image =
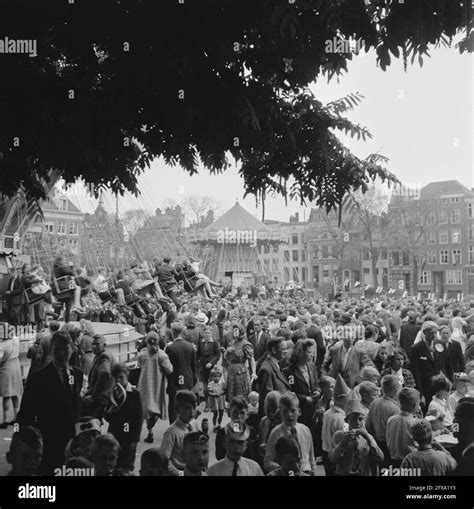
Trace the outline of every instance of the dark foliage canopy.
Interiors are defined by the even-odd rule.
[[[362,99],[357,93],[324,106],[306,88],[316,79],[329,79],[347,70],[351,54],[325,53],[325,41],[338,37],[364,40],[366,49],[376,49],[379,65],[384,70],[395,56],[411,63],[427,54],[429,44],[449,44],[455,34],[464,31],[460,51],[472,50],[471,0],[406,0],[402,3],[383,0],[182,0],[0,0],[0,33],[12,39],[36,39],[38,56],[0,54],[0,192],[11,196],[21,185],[30,197],[41,197],[43,180],[55,171],[69,183],[81,176],[87,183],[111,187],[115,192],[137,191],[137,177],[156,157],[162,156],[167,163],[180,165],[191,174],[196,172],[201,161],[212,174],[225,171],[232,157],[241,163],[241,173],[248,193],[276,192],[330,208],[338,205],[347,191],[367,188],[372,178],[395,180],[375,156],[362,161],[349,152],[336,136],[338,131],[364,138],[371,135],[365,128],[353,124],[343,116]]]

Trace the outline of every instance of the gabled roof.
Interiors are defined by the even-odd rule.
[[[470,190],[458,181],[454,180],[448,180],[450,181],[433,182],[428,184],[422,188],[420,193],[421,199],[437,198],[443,195],[458,194],[472,194]]]
[[[42,203],[42,209],[52,211],[52,210],[61,212],[53,200],[62,199],[67,200],[68,204],[68,208],[67,212],[70,212],[82,214],[83,213],[67,196],[62,194],[57,195],[49,198]]]
[[[270,232],[271,230],[263,223],[253,216],[237,202],[234,206],[210,225],[204,228],[204,231],[211,231],[224,230],[227,228],[230,230],[255,230],[265,232]]]

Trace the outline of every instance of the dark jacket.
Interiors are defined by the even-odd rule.
[[[254,357],[256,361],[262,358],[267,352],[267,347],[269,340],[270,342],[271,336],[263,330],[257,343],[257,336],[254,332],[249,338],[250,343],[251,342],[254,349]]]
[[[263,417],[264,413],[264,404],[266,395],[272,390],[276,390],[282,393],[287,392],[291,390],[290,384],[285,376],[275,364],[275,363],[268,358],[262,362],[258,375],[259,408],[259,418]]]
[[[200,339],[197,348],[197,359],[199,370],[202,371],[206,369],[206,364],[211,363],[213,367],[219,360],[220,356],[220,350],[219,343],[215,340],[210,342]]]
[[[403,324],[402,324],[400,332],[400,347],[404,349],[408,356],[410,357],[411,348],[414,343],[416,337],[421,328],[420,325],[408,322]]]
[[[54,365],[50,362],[46,367],[31,375],[26,384],[17,419],[18,424],[23,426],[34,425],[39,429],[43,437],[44,447],[41,473],[51,472],[54,468],[62,466],[64,459],[64,450],[67,443],[75,434],[74,426],[80,416],[81,406],[80,394],[83,380],[83,372],[76,368],[70,368],[73,377],[71,385],[66,386],[60,377]]]
[[[299,421],[309,427],[311,427],[314,411],[314,403],[308,402],[306,398],[314,393],[318,388],[318,380],[316,367],[314,363],[309,363],[307,364],[310,382],[308,386],[304,377],[299,368],[295,364],[291,364],[285,369],[283,371],[284,376],[288,379],[291,389],[298,397],[301,413]]]
[[[197,326],[191,327],[188,326],[183,333],[183,339],[188,342],[192,344],[197,345],[200,340],[202,337],[201,329]]]
[[[7,291],[10,291],[7,298],[7,302],[9,306],[20,306],[23,301],[23,291],[24,289],[22,283],[22,276],[17,276],[12,287],[13,280],[10,276],[8,284]]]
[[[160,265],[156,267],[156,271],[155,275],[157,276],[159,283],[163,291],[167,291],[178,285],[176,280],[177,274],[171,266],[167,265]]]
[[[169,357],[170,361],[173,366],[173,372],[169,377],[168,391],[172,394],[179,390],[191,390],[197,382],[196,365],[196,356],[195,351],[192,345],[183,339],[181,338],[167,345],[166,352]]]
[[[86,394],[91,396],[93,400],[97,400],[104,394],[109,392],[114,382],[111,373],[111,369],[116,362],[114,356],[106,350],[105,351],[95,356],[92,365],[88,378],[89,388]]]
[[[458,373],[464,371],[465,367],[464,357],[462,352],[462,348],[459,342],[451,340],[448,343],[447,347],[453,373]]]
[[[113,434],[121,445],[139,442],[144,417],[140,393],[135,388],[131,392],[127,392],[125,401],[119,409],[115,411],[108,412],[106,418],[109,423],[108,432]],[[127,423],[128,427],[125,426]]]
[[[425,341],[422,340],[411,348],[410,369],[414,377],[417,388],[426,399],[426,405],[432,399],[433,391],[431,384],[431,378],[443,371],[448,378],[452,379],[452,370],[448,355],[446,351],[440,352],[436,352],[433,357]]]

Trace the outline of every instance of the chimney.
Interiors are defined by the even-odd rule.
[[[298,223],[299,221],[299,212],[296,212],[295,215],[295,222]]]

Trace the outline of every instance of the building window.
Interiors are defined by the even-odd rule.
[[[57,233],[60,234],[66,234],[66,223],[64,221],[60,221],[58,225],[58,229]]]
[[[418,278],[418,284],[428,285],[431,284],[431,271],[423,271],[419,273]]]
[[[325,278],[329,277],[329,270],[323,270],[323,278]]]
[[[455,229],[453,230],[452,231],[452,243],[460,243],[461,241],[461,232],[459,229]]]
[[[400,264],[400,253],[397,251],[393,251],[392,253],[392,257],[393,265],[395,266],[399,266]]]
[[[364,246],[363,251],[363,260],[367,261],[370,260],[370,252],[369,248],[365,248]]]
[[[54,223],[49,222],[44,224],[44,232],[47,233],[54,233]]]
[[[278,253],[279,249],[279,245],[277,244],[276,243],[273,247],[273,251],[274,253]]]
[[[452,224],[456,224],[460,223],[460,210],[458,209],[452,209],[451,212],[451,222]]]
[[[292,244],[298,244],[298,234],[292,234]]]
[[[363,270],[363,274],[369,274],[370,272],[370,268],[364,267]]]
[[[448,250],[440,250],[440,264],[448,264],[449,262],[449,254]]]
[[[455,264],[461,264],[461,250],[459,249],[453,249],[452,252],[452,263]]]
[[[474,241],[474,225],[470,225],[468,229],[468,240],[470,241]]]
[[[298,262],[299,260],[298,250],[293,250],[293,254],[292,258],[293,262]]]
[[[76,255],[78,252],[79,243],[77,239],[70,239],[69,242],[69,247]]]
[[[66,244],[66,240],[64,239],[59,239],[58,243],[59,247],[64,248],[65,248]]]
[[[427,224],[430,225],[434,225],[435,223],[436,218],[435,217],[435,213],[434,211],[430,211],[428,214],[427,219]]]
[[[448,244],[449,237],[448,236],[448,231],[446,230],[441,230],[439,233],[439,243],[442,244]]]
[[[427,244],[436,244],[436,233],[433,231],[429,231],[431,232],[427,232]]]
[[[439,211],[439,223],[442,224],[447,224],[448,220],[447,219],[447,214],[446,210],[442,209],[440,210]]]
[[[407,252],[403,252],[402,255],[402,263],[405,267],[406,266],[410,264],[409,257],[409,253]]]
[[[69,223],[69,235],[78,235],[79,232],[78,223]]]
[[[306,252],[307,251],[303,250],[301,252],[301,261],[304,262],[306,261]]]
[[[302,267],[302,274],[301,278],[302,282],[306,282],[307,280],[307,271],[306,267]]]
[[[467,262],[471,265],[474,265],[474,246],[469,246],[468,257],[469,262]]]
[[[427,254],[427,264],[428,264],[432,265],[437,263],[436,251],[428,251]]]
[[[446,284],[451,285],[461,285],[462,283],[462,270],[447,270],[446,273]]]
[[[286,250],[284,252],[284,260],[285,262],[289,262],[290,261],[289,252],[290,251]]]
[[[68,209],[68,203],[66,199],[60,199],[59,202],[59,210],[63,211],[67,211]]]
[[[381,260],[387,260],[387,248],[383,247],[382,247],[380,251],[380,256]]]
[[[290,279],[290,274],[289,267],[284,267],[284,278],[285,282],[288,282]]]
[[[460,198],[458,197],[451,197],[450,201],[452,202],[450,203],[458,203],[460,202]]]
[[[295,282],[299,282],[299,268],[297,267],[293,267],[293,279]]]
[[[471,203],[467,203],[467,215],[468,219],[473,219],[474,215],[473,214],[473,204]]]

